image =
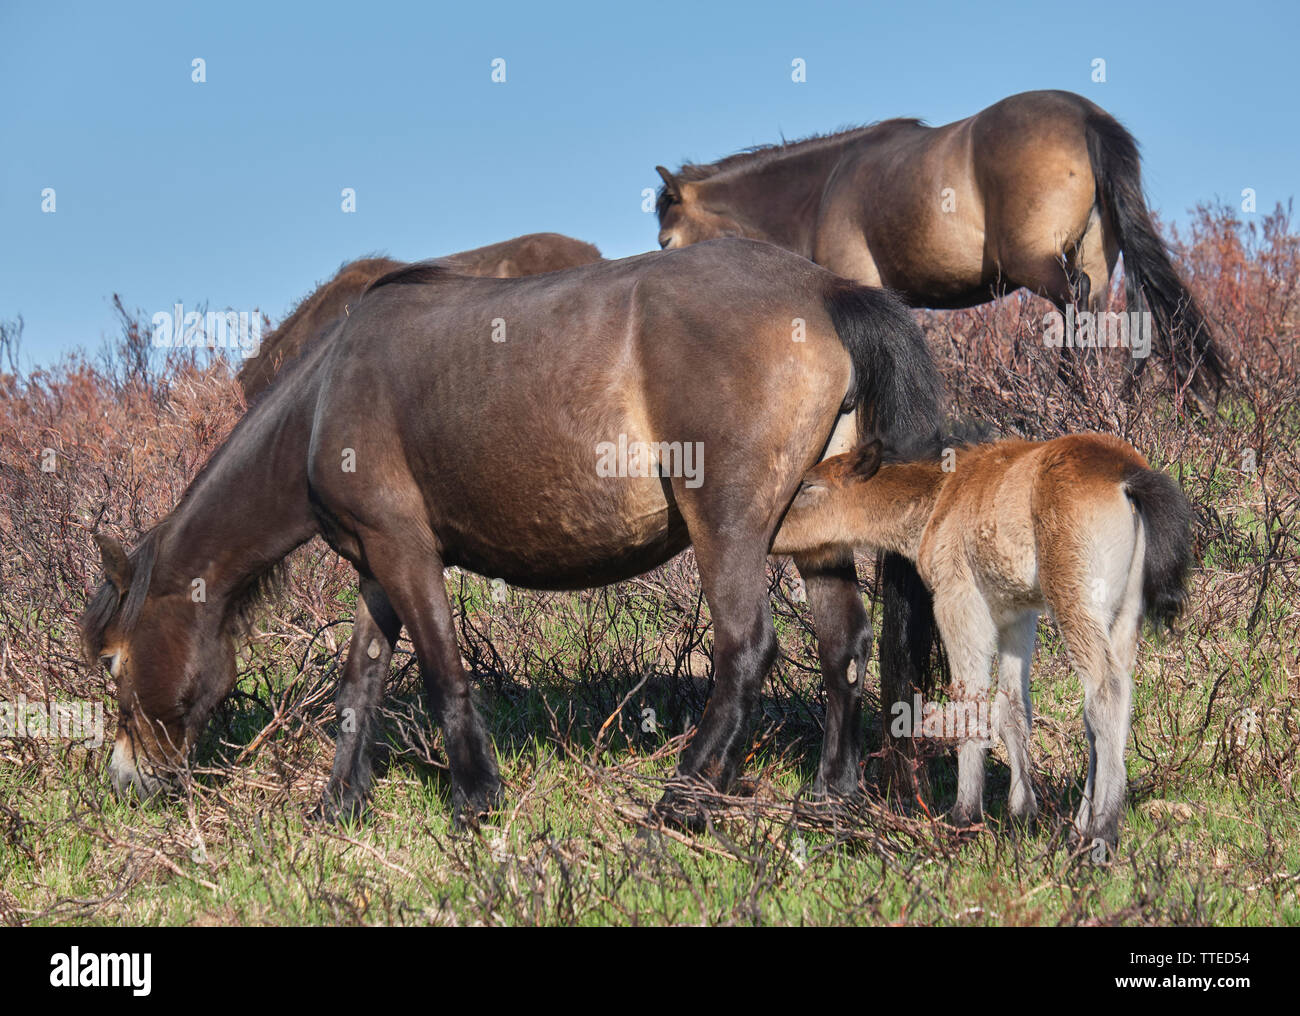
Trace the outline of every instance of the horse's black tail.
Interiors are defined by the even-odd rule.
[[[887,449],[939,440],[941,383],[920,328],[904,304],[888,291],[844,284],[827,295],[827,308],[839,338],[850,354],[855,376],[854,400],[858,418],[859,439],[880,438]],[[901,555],[885,554],[881,571],[883,614],[880,639],[881,713],[886,735],[893,702],[911,702],[914,692],[928,697],[933,689],[930,658],[935,632],[932,600],[913,564]],[[886,770],[886,780],[902,781],[900,762],[894,770]],[[911,797],[910,788],[899,784],[898,789]]]
[[[1176,482],[1166,474],[1152,469],[1135,469],[1124,480],[1125,493],[1135,505],[1141,517],[1145,533],[1145,551],[1143,567],[1143,612],[1147,620],[1155,627],[1169,627],[1182,611],[1187,597],[1186,586],[1187,573],[1192,563],[1192,533],[1193,513],[1187,498]]]
[[[1174,268],[1167,249],[1155,229],[1142,190],[1138,144],[1131,134],[1110,115],[1098,110],[1087,117],[1086,134],[1090,161],[1101,203],[1109,211],[1118,234],[1119,247],[1124,256],[1127,301],[1130,312],[1145,306],[1152,315],[1156,342],[1180,380],[1209,378],[1217,389],[1224,377],[1223,362],[1207,322]]]
[[[850,355],[855,377],[854,403],[857,410],[859,440],[879,438],[887,449],[915,445],[917,441],[936,437],[940,431],[940,399],[942,384],[920,328],[904,303],[887,290],[844,283],[833,288],[826,298],[827,309],[838,336]]]

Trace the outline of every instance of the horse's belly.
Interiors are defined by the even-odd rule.
[[[541,486],[508,503],[494,504],[490,513],[447,511],[435,526],[446,562],[520,586],[544,589],[589,588],[628,578],[661,565],[690,543],[685,526],[665,490],[666,484],[657,477],[599,477],[575,487]]]

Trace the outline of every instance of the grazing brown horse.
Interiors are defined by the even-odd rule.
[[[691,821],[682,788],[697,780],[726,789],[746,754],[748,721],[777,648],[767,595],[765,563],[774,535],[807,470],[822,457],[839,420],[854,413],[862,433],[893,443],[937,432],[939,381],[919,329],[903,305],[883,291],[857,286],[772,245],[733,239],[520,279],[466,278],[433,264],[412,265],[378,279],[331,338],[305,351],[247,413],[168,516],[128,555],[112,538],[99,537],[106,577],[81,619],[84,648],[116,677],[121,713],[110,772],[117,790],[152,793],[169,765],[185,759],[213,709],[234,686],[237,624],[279,560],[317,532],[356,568],[360,582],[358,617],[338,695],[340,734],[325,810],[351,814],[366,797],[384,678],[402,624],[414,643],[433,714],[443,729],[457,815],[470,822],[497,801],[500,784],[495,756],[471,701],[442,575],[452,564],[529,588],[584,588],[613,582],[652,569],[693,543],[714,627],[715,690],[661,805],[663,815]],[[859,782],[862,686],[871,633],[855,581],[842,562],[798,562],[807,585],[827,690],[825,745],[814,792],[851,795]]]
[[[283,365],[330,329],[359,300],[366,287],[385,274],[406,266],[403,262],[379,257],[359,260],[343,265],[336,276],[306,297],[284,321],[262,342],[258,356],[246,360],[236,375],[246,399],[250,401],[268,387]],[[536,233],[440,258],[437,262],[462,275],[504,278],[538,274],[603,260],[598,248],[588,243],[556,233]]]
[[[1085,98],[1065,91],[1036,91],[1011,96],[966,119],[932,129],[915,119],[896,119],[827,136],[751,150],[708,165],[687,164],[675,173],[656,167],[664,181],[658,202],[661,247],[676,247],[717,236],[748,236],[781,245],[862,284],[890,286],[915,306],[947,309],[978,304],[1022,286],[1053,301],[1062,312],[1072,305],[1095,312],[1106,298],[1118,253],[1124,253],[1129,310],[1145,305],[1153,317],[1155,345],[1182,379],[1222,377],[1221,362],[1206,322],[1177,274],[1150,217],[1142,190],[1137,142],[1113,117]]]
[[[954,457],[883,465],[878,441],[826,460],[809,472],[777,537],[773,552],[802,553],[804,561],[837,560],[845,547],[866,546],[889,549],[914,561],[934,596],[935,617],[951,664],[957,717],[959,780],[953,819],[961,825],[980,820],[983,808],[984,756],[993,733],[1005,743],[1011,769],[1010,814],[1023,820],[1037,813],[1028,752],[1032,713],[1029,677],[1040,611],[1050,609],[1085,691],[1084,718],[1089,750],[1087,779],[1075,826],[1077,837],[1093,846],[1095,859],[1116,846],[1126,783],[1124,762],[1139,623],[1144,614],[1154,624],[1170,624],[1184,606],[1186,574],[1191,562],[1191,510],[1179,486],[1118,437],[1083,433],[1045,442],[1007,441],[951,449]],[[999,651],[998,692],[991,711],[986,708],[991,660]],[[910,734],[919,732],[920,717],[910,716]]]

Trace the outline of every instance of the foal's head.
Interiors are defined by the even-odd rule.
[[[719,237],[739,237],[749,235],[740,222],[721,209],[709,207],[708,202],[702,198],[698,182],[690,179],[684,174],[675,175],[659,165],[656,169],[665,183],[659,193],[656,208],[660,224],[659,241],[661,248],[676,248]]]
[[[163,534],[159,526],[130,554],[113,538],[97,534],[105,579],[92,597],[81,620],[82,647],[88,663],[101,663],[117,683],[120,717],[109,771],[116,791],[122,797],[134,789],[142,799],[153,796],[172,776],[197,740],[212,709],[232,689],[235,677],[234,647],[222,604],[210,603],[188,580],[154,574]]]

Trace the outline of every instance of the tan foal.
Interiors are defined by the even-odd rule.
[[[959,785],[953,820],[963,825],[982,816],[984,757],[993,733],[1005,743],[1011,768],[1010,815],[1027,820],[1037,812],[1027,747],[1032,718],[1029,678],[1038,617],[1043,608],[1051,611],[1085,691],[1084,715],[1090,753],[1087,781],[1075,825],[1080,840],[1114,850],[1125,791],[1124,751],[1129,729],[1133,667],[1141,618],[1169,624],[1182,608],[1190,551],[1191,510],[1180,488],[1119,437],[1083,433],[1045,442],[1012,440],[950,448],[932,460],[881,464],[882,448],[877,441],[820,463],[807,474],[774,542],[772,553],[799,554],[801,560],[840,556],[846,547],[868,546],[894,551],[912,560],[934,596],[935,616],[951,666],[954,697],[963,704],[985,701],[993,655],[999,653],[998,686],[991,712],[991,731],[958,739]]]

